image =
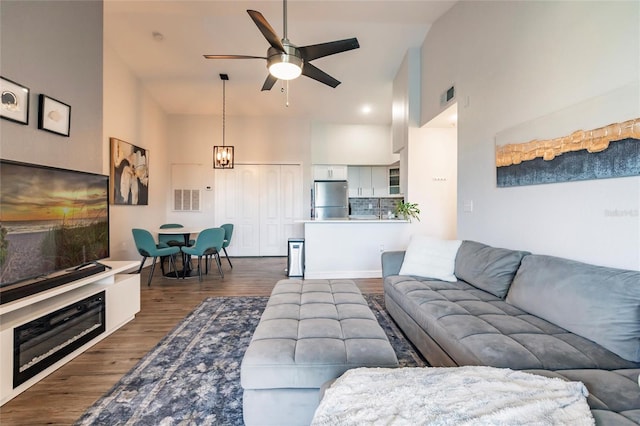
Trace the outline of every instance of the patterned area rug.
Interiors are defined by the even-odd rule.
[[[240,366],[242,358],[269,297],[222,297],[206,299],[153,349],[105,395],[83,414],[75,425],[242,425],[242,389],[240,385]],[[423,366],[427,365],[418,352],[404,336],[384,309],[384,299],[382,295],[364,295],[378,321],[387,334],[402,366]]]

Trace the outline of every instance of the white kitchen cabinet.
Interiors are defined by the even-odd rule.
[[[400,171],[399,167],[395,166],[389,168],[389,195],[398,195],[402,193],[400,189]]]
[[[314,180],[347,180],[347,165],[313,165],[313,172]]]
[[[388,167],[371,167],[371,179],[372,195],[375,197],[383,197],[389,195],[388,180]]]
[[[371,178],[371,167],[359,166],[348,166],[348,179],[349,197],[367,197],[372,195]]]
[[[388,188],[387,167],[367,166],[348,166],[348,175],[349,197],[380,197],[388,195]]]

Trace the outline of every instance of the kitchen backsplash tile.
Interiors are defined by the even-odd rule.
[[[350,214],[355,215],[375,215],[379,217],[386,218],[389,213],[393,214],[396,203],[403,201],[403,198],[391,197],[389,198],[349,198],[349,206]]]

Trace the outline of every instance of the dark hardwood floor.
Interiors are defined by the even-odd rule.
[[[232,258],[233,270],[223,258],[224,279],[220,279],[216,269],[203,277],[201,284],[196,277],[185,280],[166,279],[156,270],[151,286],[146,285],[149,268],[144,269],[141,276],[141,309],[135,319],[4,405],[0,409],[0,424],[4,426],[13,425],[42,425],[46,424],[67,425],[72,424],[100,397],[105,393],[174,327],[206,297],[225,296],[268,296],[277,281],[285,278],[286,258],[281,257],[263,258]],[[354,279],[363,293],[382,293],[382,279]]]

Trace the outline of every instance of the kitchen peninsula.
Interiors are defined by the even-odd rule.
[[[336,219],[332,220],[303,220],[304,226],[305,250],[305,279],[366,278],[374,278],[381,277],[381,255],[382,251],[405,250],[409,242],[410,230],[409,221],[394,219]]]

